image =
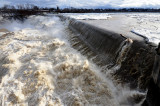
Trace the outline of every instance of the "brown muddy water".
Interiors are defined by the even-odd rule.
[[[52,16],[49,17],[45,16],[31,16],[23,23],[16,21],[7,21],[2,25],[0,25],[1,31],[6,33],[0,35],[0,89],[0,105],[3,106],[121,106],[119,105],[126,106],[130,105],[133,106],[139,106],[143,101],[147,92],[141,92],[137,90],[131,90],[127,85],[123,85],[116,83],[115,79],[109,73],[115,71],[117,67],[113,70],[108,70],[105,74],[100,71],[105,67],[97,66],[93,61],[80,53],[80,52],[73,48],[70,42],[70,38],[71,34],[67,30],[67,23],[62,23],[58,17]],[[135,97],[143,97],[139,102],[134,102]],[[6,31],[9,30],[10,32]]]

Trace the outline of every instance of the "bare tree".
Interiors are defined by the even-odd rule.
[[[11,6],[9,5],[5,5],[1,8],[4,10],[10,9]]]
[[[25,8],[29,10],[29,9],[33,9],[34,7],[34,5],[32,4],[25,4]]]
[[[24,9],[24,5],[20,4],[18,6],[17,4],[17,9],[22,10]]]

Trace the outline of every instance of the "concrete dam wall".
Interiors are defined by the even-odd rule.
[[[83,43],[87,46],[87,50],[85,47],[83,48],[78,49],[78,50],[83,49],[82,51],[86,50],[86,52],[90,50],[94,53],[94,57],[96,54],[96,58],[95,63],[96,63],[102,67],[105,66],[109,70],[111,69],[115,71],[111,75],[121,83],[125,83],[129,84],[130,87],[134,89],[137,88],[142,90],[146,90],[152,81],[154,76],[152,78],[152,72],[156,54],[155,49],[156,47],[149,44],[144,40],[147,38],[139,37],[135,37],[139,35],[130,36],[128,35],[126,36],[119,33],[113,32],[96,27],[81,21],[62,16],[58,16],[60,17],[62,21],[66,21],[68,22],[68,26],[70,30],[74,34],[73,38],[75,39],[75,37],[80,40],[78,41],[82,43]],[[75,48],[79,48],[78,42],[73,45]],[[147,95],[147,100],[152,100],[150,99],[153,98]],[[152,104],[153,100],[149,102]],[[154,89],[150,88],[148,88],[152,90]],[[102,71],[106,71],[108,70],[104,70]],[[110,26],[105,26],[108,27]]]

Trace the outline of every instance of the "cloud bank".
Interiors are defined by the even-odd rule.
[[[17,5],[18,4],[27,4],[25,3],[33,4],[44,7],[56,7],[57,5],[62,8],[68,7],[83,8],[133,8],[131,7],[136,8],[160,8],[160,0],[0,0],[0,6],[3,6],[5,4]]]

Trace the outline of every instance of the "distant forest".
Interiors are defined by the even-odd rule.
[[[36,6],[32,4],[21,4],[19,5],[14,6],[10,5],[4,5],[4,6],[0,8],[0,12],[14,11],[17,10],[15,11],[21,10],[21,11],[23,10],[32,11],[30,10],[35,11],[43,11],[50,12],[65,13],[97,13],[112,12],[160,12],[160,7],[159,9],[147,8],[124,8],[116,9],[112,8],[100,9],[93,9],[77,8],[72,8],[74,7],[60,9],[58,6],[56,8],[40,7]]]
[[[31,15],[44,15],[44,13],[56,13],[54,14],[59,13],[101,13],[118,12],[158,12],[159,14],[160,10],[160,9],[152,9],[136,8],[129,8],[113,9],[92,9],[76,8],[72,8],[74,7],[68,8],[64,8],[62,9],[57,6],[56,8],[40,7],[37,6],[32,4],[23,4],[14,6],[10,5],[4,5],[4,6],[0,8],[0,15],[4,17],[15,17],[15,15],[17,19],[17,16],[21,18],[22,16],[23,18]]]

